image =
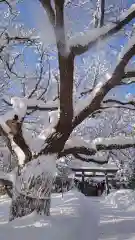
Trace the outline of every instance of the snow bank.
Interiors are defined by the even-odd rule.
[[[135,207],[135,191],[134,191],[130,189],[120,189],[122,190],[115,191],[111,193],[103,200],[104,204],[110,205],[113,207],[111,208],[116,208],[120,210],[128,209],[132,207],[134,205]]]
[[[99,214],[98,204],[95,200],[95,198],[88,198],[83,195],[79,192],[73,190],[65,193],[63,199],[60,194],[52,194],[51,213],[51,217],[46,217],[38,216],[34,213],[20,219],[16,219],[15,221],[8,223],[8,212],[9,202],[7,198],[0,198],[0,239],[5,240],[19,239],[20,240],[28,239],[37,240],[37,239],[42,240],[46,239],[49,240],[89,240],[87,239],[95,240],[99,239],[99,234],[98,230],[99,218],[98,212]]]
[[[135,192],[131,190],[127,189],[120,189],[122,190],[115,191],[110,194],[106,197],[100,201],[100,223],[99,227],[100,235],[100,240],[134,240],[135,238]]]

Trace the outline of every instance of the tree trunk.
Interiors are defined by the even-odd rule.
[[[11,204],[10,209],[9,220],[11,221],[17,218],[25,216],[29,214],[30,214],[35,211],[37,214],[49,216],[50,214],[51,196],[51,195],[47,198],[49,199],[37,199],[22,195],[23,194],[19,194],[17,197],[13,198]]]
[[[19,175],[17,171],[16,180],[16,181],[12,194],[12,200],[10,209],[10,213],[9,220],[11,221],[19,217],[22,217],[32,213],[34,210],[37,214],[49,216],[50,215],[51,195],[54,178],[52,173],[47,168],[51,159],[47,160],[49,161],[46,160],[46,164],[44,164],[44,160],[38,161],[40,160],[35,160],[30,163],[25,167],[27,168],[20,169]],[[34,167],[37,172],[35,171],[33,175]],[[51,164],[51,165],[53,169],[53,165]]]

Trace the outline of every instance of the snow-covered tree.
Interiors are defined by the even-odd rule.
[[[84,126],[84,121],[89,121],[94,116],[107,109],[131,108],[134,109],[134,99],[124,99],[119,98],[118,94],[109,95],[110,91],[118,86],[129,84],[130,83],[126,80],[130,78],[130,82],[135,73],[131,68],[134,64],[130,61],[134,55],[135,51],[135,43],[132,28],[131,30],[132,34],[128,34],[127,38],[128,42],[122,50],[118,57],[116,55],[111,68],[107,61],[101,68],[94,65],[94,73],[92,81],[85,81],[89,83],[85,89],[79,90],[80,82],[76,76],[79,71],[77,68],[77,58],[86,55],[83,59],[84,64],[90,64],[93,54],[92,50],[100,49],[101,56],[103,56],[103,49],[108,52],[106,45],[108,42],[112,42],[112,37],[118,37],[123,33],[123,29],[128,26],[135,17],[135,5],[133,4],[129,9],[122,12],[117,21],[109,23],[103,20],[106,18],[101,15],[106,13],[103,8],[105,4],[99,4],[97,9],[99,12],[99,6],[103,6],[96,18],[100,18],[94,29],[85,26],[85,31],[74,36],[68,33],[69,21],[67,25],[64,14],[70,7],[70,1],[64,3],[64,0],[54,0],[53,3],[49,0],[39,0],[43,8],[46,12],[55,38],[55,46],[58,56],[58,64],[59,72],[50,75],[56,81],[52,81],[52,85],[57,82],[55,92],[58,96],[52,96],[51,101],[41,97],[43,91],[43,80],[39,75],[34,89],[28,91],[25,97],[12,97],[10,102],[6,100],[13,108],[10,112],[5,113],[0,120],[0,132],[13,156],[17,159],[18,167],[8,174],[1,172],[0,177],[5,185],[10,185],[14,190],[9,194],[12,198],[10,220],[30,213],[35,210],[46,215],[50,215],[50,203],[53,180],[55,176],[57,159],[69,156],[88,162],[94,162],[100,164],[106,163],[109,159],[101,160],[93,157],[101,151],[110,151],[118,149],[124,149],[135,146],[135,137],[130,135],[123,135],[100,137],[93,139],[85,139],[78,134],[78,125]],[[40,116],[41,111],[47,112],[41,117],[44,122],[44,129],[39,133],[40,125],[36,126],[37,135],[33,136],[27,131],[24,119],[31,114],[28,112],[37,110]],[[29,36],[12,36],[5,32],[1,33],[4,38],[4,44],[1,48],[2,56],[5,49],[10,42],[20,42],[31,43],[33,42]],[[42,61],[44,58],[43,49],[38,48]],[[40,63],[40,72],[43,67],[48,58],[44,61]],[[81,0],[76,6],[81,9]],[[127,69],[130,63],[130,71]],[[80,90],[79,99],[77,96]],[[12,69],[10,68],[10,74]]]

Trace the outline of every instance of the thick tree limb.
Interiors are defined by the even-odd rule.
[[[64,22],[64,1],[62,0],[55,0],[56,20],[55,32],[57,45],[58,53],[59,66],[60,76],[60,97],[59,95],[60,101],[60,117],[57,129],[60,129],[65,131],[65,128],[70,129],[71,129],[72,120],[73,114],[73,82],[74,62],[74,58],[72,54],[67,54],[66,51],[67,51],[66,40]]]
[[[44,8],[47,12],[49,18],[52,25],[53,26],[56,39],[57,48],[58,52],[59,72],[60,72],[60,90],[59,94],[60,104],[60,117],[58,123],[56,127],[56,132],[61,135],[61,138],[63,138],[63,144],[65,143],[64,142],[70,134],[71,130],[72,121],[73,115],[73,83],[74,61],[74,57],[72,53],[67,52],[67,47],[65,34],[64,17],[64,0],[56,0],[54,1],[55,5],[55,13],[51,5],[51,1],[47,0],[48,1],[40,0],[41,3]],[[67,130],[65,135],[65,129]],[[54,138],[55,139],[56,135]]]
[[[129,61],[135,53],[135,44],[133,44],[131,48],[126,52],[116,67],[110,79],[99,88],[95,93],[93,98],[90,102],[90,104],[88,105],[74,118],[72,127],[74,128],[79,124],[86,118],[91,114],[97,110],[100,109],[101,105],[101,103],[106,94],[114,87],[120,83],[123,75],[124,75],[124,71],[125,67]]]

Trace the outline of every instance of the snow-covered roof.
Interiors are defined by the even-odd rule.
[[[104,172],[110,173],[108,172],[112,173],[116,173],[118,170],[117,166],[113,164],[105,164],[101,166],[94,164],[89,164],[89,166],[79,166],[81,167],[77,166],[79,167],[75,166],[71,167],[73,171],[78,172],[82,171],[85,172],[102,172],[106,173]]]

